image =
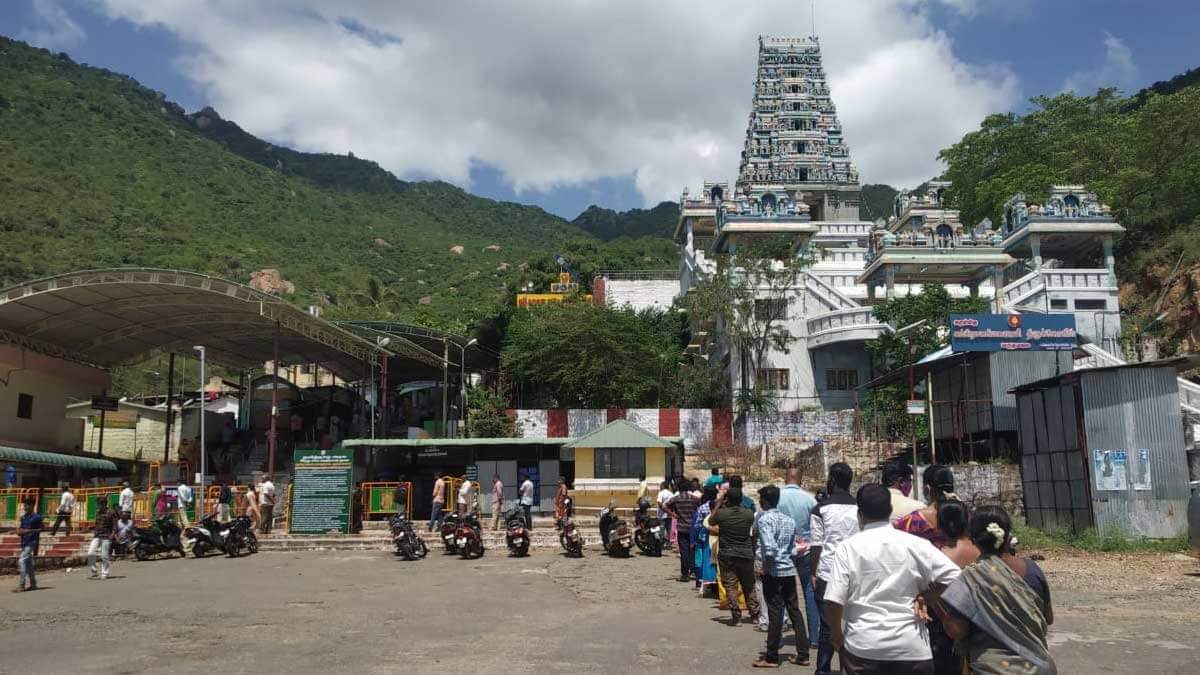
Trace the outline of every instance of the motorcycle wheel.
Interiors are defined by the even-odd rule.
[[[247,545],[248,543],[248,551],[253,554],[256,554],[258,551],[258,543],[256,535],[252,531],[249,535]]]
[[[133,551],[135,558],[139,561],[148,561],[152,556],[151,550],[149,551],[148,546],[140,542],[134,543]]]
[[[406,560],[410,561],[414,559],[414,550],[412,544],[407,542],[404,542],[398,545],[398,553]]]
[[[423,559],[428,553],[428,549],[426,544],[423,539],[418,539],[417,557]]]
[[[650,550],[649,554],[655,557],[661,557],[663,553],[662,542],[655,536],[651,541]]]
[[[193,556],[196,558],[203,558],[207,549],[207,545],[197,540],[193,547]]]
[[[635,543],[640,552],[646,555],[651,555],[651,548],[644,535],[640,532],[633,537]]]
[[[236,537],[230,540],[227,540],[226,545],[226,551],[228,556],[232,558],[239,557],[243,544],[241,538]]]

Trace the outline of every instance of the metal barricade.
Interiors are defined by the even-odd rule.
[[[230,515],[235,516],[243,514],[245,511],[247,503],[246,494],[249,488],[248,486],[230,485],[231,494]],[[212,513],[217,509],[219,494],[221,489],[221,485],[212,485],[208,487],[204,508],[204,513]]]
[[[450,476],[444,476],[443,479],[445,483],[446,497],[444,509],[448,512],[452,513],[457,511],[457,498],[458,492],[465,478],[452,477]]]
[[[23,511],[22,504],[30,499],[37,501],[41,490],[41,487],[21,487],[17,488],[6,488],[0,489],[0,521],[18,523]]]
[[[398,482],[365,482],[361,484],[362,500],[362,511],[364,518],[369,520],[370,516],[377,515],[392,516],[397,510],[394,495],[397,487],[402,484]],[[412,514],[412,493],[413,487],[411,482],[405,482],[405,513]]]

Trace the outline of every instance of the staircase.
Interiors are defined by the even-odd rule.
[[[42,532],[36,564],[38,568],[54,567],[72,564],[80,564],[86,557],[87,549],[91,538],[90,534],[76,530],[70,535],[60,534],[52,537],[47,531]],[[0,573],[16,573],[16,567],[21,548],[19,535],[14,532],[0,533]],[[52,521],[46,525],[52,525]]]
[[[1021,304],[1035,297],[1045,290],[1045,285],[1040,273],[1036,271],[1030,271],[1029,273],[1004,286],[1001,292],[1001,298],[1007,308],[1016,308]]]
[[[1124,365],[1126,361],[1108,352],[1095,344],[1086,343],[1079,346],[1089,356],[1075,361],[1075,371],[1092,367],[1102,367]],[[1185,414],[1200,417],[1200,385],[1181,377],[1177,378],[1181,408]]]
[[[827,311],[833,311],[860,308],[861,305],[841,292],[835,287],[825,282],[812,272],[806,270],[804,273],[806,290],[825,306]]]

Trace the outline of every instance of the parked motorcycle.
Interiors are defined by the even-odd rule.
[[[417,558],[424,558],[428,552],[427,545],[413,527],[411,522],[402,510],[388,520],[392,536],[393,543],[396,547],[396,552],[406,560],[413,560]]]
[[[229,523],[229,529],[222,533],[224,540],[224,550],[229,557],[238,557],[244,550],[253,553],[257,553],[258,547],[257,538],[253,528],[253,520],[247,516],[239,516]]]
[[[514,505],[504,513],[506,532],[506,544],[511,554],[519,557],[527,555],[530,547],[530,540],[523,509],[520,505]]]
[[[625,521],[616,514],[614,501],[610,501],[608,505],[600,512],[599,523],[599,528],[604,548],[609,555],[615,557],[628,557],[633,544],[633,538],[629,528]]]
[[[650,502],[644,498],[639,500],[635,517],[634,541],[641,552],[646,555],[653,556],[661,556],[666,542],[666,538],[661,521],[656,514],[649,513]]]
[[[573,513],[573,500],[567,498],[565,503],[566,509],[564,515],[556,521],[556,527],[559,531],[560,544],[569,556],[576,557],[583,557],[583,538],[577,529],[572,517]]]
[[[140,561],[144,561],[164,552],[177,552],[181,558],[185,556],[180,535],[182,532],[172,516],[160,516],[154,520],[151,527],[145,528],[134,527],[132,541],[129,545],[136,559]]]
[[[458,553],[457,534],[461,521],[461,517],[456,513],[446,513],[443,518],[439,533],[445,548],[445,552],[451,554]]]
[[[461,556],[465,559],[482,557],[484,553],[481,532],[482,526],[476,513],[470,513],[460,519],[456,533],[456,547]]]
[[[197,523],[185,530],[185,536],[192,540],[192,550],[194,557],[199,558],[204,557],[208,551],[216,550],[225,553],[225,539],[229,531],[231,523],[222,523],[218,521],[215,513],[204,517]]]

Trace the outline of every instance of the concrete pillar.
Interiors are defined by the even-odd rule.
[[[876,299],[876,287],[872,280],[868,280],[866,284],[867,300],[873,303]]]
[[[1117,286],[1117,281],[1115,271],[1115,258],[1113,254],[1113,240],[1111,234],[1104,237],[1102,241],[1105,263],[1108,273],[1108,281],[1110,286]]]
[[[1040,249],[1040,234],[1030,234],[1030,241],[1033,269],[1039,272],[1042,265],[1042,259]]]
[[[1003,277],[1002,268],[998,266],[991,266],[990,270],[993,286],[995,311],[999,313],[1004,311],[1003,288]]]
[[[971,281],[967,285],[969,289],[971,298],[979,298],[979,285],[980,285],[978,281]]]
[[[891,267],[885,268],[885,278],[886,298],[890,300],[895,297],[895,270]]]

